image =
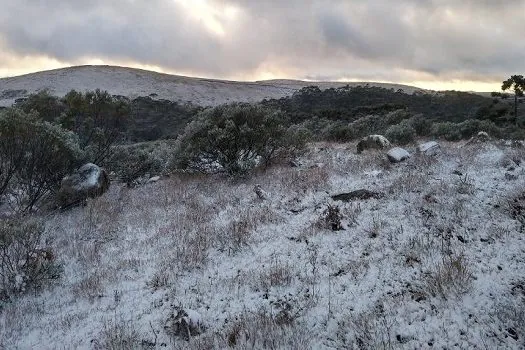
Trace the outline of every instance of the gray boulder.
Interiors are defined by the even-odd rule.
[[[398,147],[393,148],[387,152],[387,156],[390,162],[395,163],[397,163],[405,160],[409,158],[410,156],[409,152],[402,148]]]
[[[438,153],[440,149],[440,145],[435,141],[429,141],[418,146],[418,152],[425,155],[430,155],[428,156],[434,155]]]
[[[108,174],[103,168],[91,163],[87,163],[79,168],[71,175],[66,177],[62,180],[60,189],[58,195],[58,203],[61,207],[65,207],[82,203],[84,201],[88,198],[92,198],[100,196],[108,190],[110,185],[110,180]]]

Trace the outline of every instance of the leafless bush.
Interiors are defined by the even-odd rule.
[[[452,256],[444,257],[443,261],[435,266],[426,274],[422,288],[423,292],[433,297],[440,297],[447,300],[451,295],[458,296],[467,292],[472,286],[473,277],[468,261],[461,255],[456,256]]]
[[[255,283],[262,289],[269,289],[276,286],[289,286],[293,279],[293,270],[291,266],[287,263],[282,263],[279,259],[275,259],[271,264],[270,267],[262,271],[258,277],[257,276],[258,283]]]
[[[273,316],[268,310],[262,309],[254,313],[247,311],[236,317],[236,321],[226,329],[222,343],[228,347],[236,349],[298,349],[311,349],[312,335],[308,334],[307,329],[294,318],[287,318],[285,323],[284,318],[278,314]]]
[[[333,231],[337,231],[344,230],[342,223],[343,215],[341,214],[339,206],[335,205],[333,206],[329,204],[323,212],[317,222],[316,226],[322,229],[329,229]]]
[[[525,190],[520,190],[516,192],[508,198],[506,204],[506,209],[511,218],[518,221],[522,226],[525,226]]]
[[[455,182],[457,193],[462,194],[469,194],[469,195],[474,193],[475,187],[473,180],[473,179],[466,174],[466,175],[461,177]]]
[[[355,315],[348,315],[339,321],[335,339],[337,348],[346,349],[394,349],[395,341],[395,337],[392,329],[395,324],[395,319],[386,313],[381,306],[368,311],[364,311]]]
[[[95,350],[122,350],[137,349],[141,348],[141,343],[140,336],[132,321],[126,321],[120,318],[118,319],[110,320],[105,322],[99,338],[92,341]]]
[[[2,219],[0,222],[0,293],[9,296],[25,292],[29,290],[40,289],[47,283],[60,277],[62,272],[62,267],[56,261],[53,251],[49,248],[39,248],[44,230],[43,224],[36,220],[32,219]]]

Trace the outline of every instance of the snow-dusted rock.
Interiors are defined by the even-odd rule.
[[[147,182],[148,183],[154,183],[159,181],[160,180],[160,176],[154,176],[150,178],[149,179]]]
[[[409,152],[402,148],[398,147],[393,148],[387,152],[387,156],[389,160],[393,163],[397,163],[405,160],[409,158],[410,156]]]
[[[380,135],[369,135],[358,142],[356,146],[357,148],[357,153],[361,153],[363,150],[370,149],[383,149],[391,146],[390,142],[384,136]]]
[[[489,134],[487,132],[482,131],[478,132],[478,133],[476,137],[479,141],[486,141],[490,139]]]
[[[270,197],[268,193],[261,188],[261,185],[257,184],[254,187],[254,191],[259,199],[264,200],[268,199]]]
[[[105,170],[96,165],[91,163],[87,163],[79,168],[71,175],[66,177],[62,180],[61,187],[58,194],[59,205],[63,207],[76,204],[88,198],[92,198],[100,196],[108,190],[110,183],[109,177]]]
[[[428,155],[434,155],[438,153],[439,152],[440,146],[436,141],[429,141],[418,146],[418,151],[423,154]]]

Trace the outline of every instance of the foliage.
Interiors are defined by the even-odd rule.
[[[15,295],[41,288],[50,281],[59,278],[61,274],[61,266],[56,263],[52,250],[48,248],[44,249],[39,249],[44,228],[41,222],[31,219],[2,219],[0,222],[0,293],[5,298],[9,298]]]
[[[153,175],[158,175],[163,174],[169,171],[171,167],[174,147],[173,141],[169,140],[159,141],[138,143],[131,145],[121,145],[115,146],[110,156],[106,160],[103,165],[114,172],[124,182],[130,185],[135,180],[148,174]]]
[[[230,175],[238,175],[248,171],[261,163],[267,166],[284,151],[299,148],[306,138],[306,132],[299,127],[287,128],[285,118],[281,112],[267,109],[258,105],[236,103],[208,109],[199,114],[197,118],[187,126],[185,132],[177,139],[177,147],[178,165],[204,171],[210,170],[214,165],[218,165]]]
[[[110,155],[111,146],[123,138],[127,125],[130,111],[127,99],[112,96],[106,91],[102,91],[98,90],[83,93],[73,90],[66,94],[62,100],[66,106],[66,110],[61,116],[59,120],[60,124],[65,128],[74,132],[79,136],[81,146],[87,153],[89,160],[94,163],[99,163]]]
[[[401,145],[405,145],[415,140],[416,132],[415,128],[411,124],[410,120],[403,120],[401,123],[390,126],[386,131],[385,135],[388,140],[394,143]]]
[[[8,109],[0,114],[0,196],[4,195],[9,191],[17,200],[17,208],[22,211],[27,211],[32,209],[39,199],[58,188],[63,177],[77,165],[83,154],[78,145],[78,138],[71,132],[65,131],[58,126],[39,119],[35,113],[28,114],[16,109]]]

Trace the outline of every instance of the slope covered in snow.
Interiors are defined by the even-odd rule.
[[[35,73],[14,77],[0,79],[0,106],[9,106],[18,98],[46,89],[55,95],[62,96],[73,89],[80,91],[93,90],[97,89],[106,90],[112,94],[130,97],[147,96],[184,103],[189,101],[195,104],[206,106],[211,106],[231,102],[257,102],[267,98],[279,98],[290,95],[305,86],[316,85],[321,88],[361,85],[367,84],[396,89],[402,89],[408,93],[421,89],[404,85],[380,83],[309,82],[292,80],[278,80],[251,82],[242,82],[196,78],[172,75],[131,68],[111,66],[78,66]]]
[[[525,291],[523,217],[512,203],[523,192],[525,152],[503,143],[471,144],[442,143],[441,151],[433,156],[414,156],[400,164],[390,164],[381,151],[355,152],[355,144],[313,144],[295,166],[278,165],[247,180],[234,182],[215,176],[175,175],[133,190],[114,184],[109,192],[84,207],[53,215],[47,221],[46,237],[64,267],[63,279],[37,296],[29,295],[3,306],[0,316],[0,349],[110,348],[243,349],[444,349],[521,349],[525,344]],[[179,307],[189,310],[182,319],[203,325],[203,333],[186,341],[183,335],[174,336],[170,317]],[[333,201],[332,195],[365,188],[381,195],[347,202]],[[332,232],[330,222],[334,208],[340,208],[343,230]],[[255,184],[268,193],[267,199],[260,199],[253,191]]]

